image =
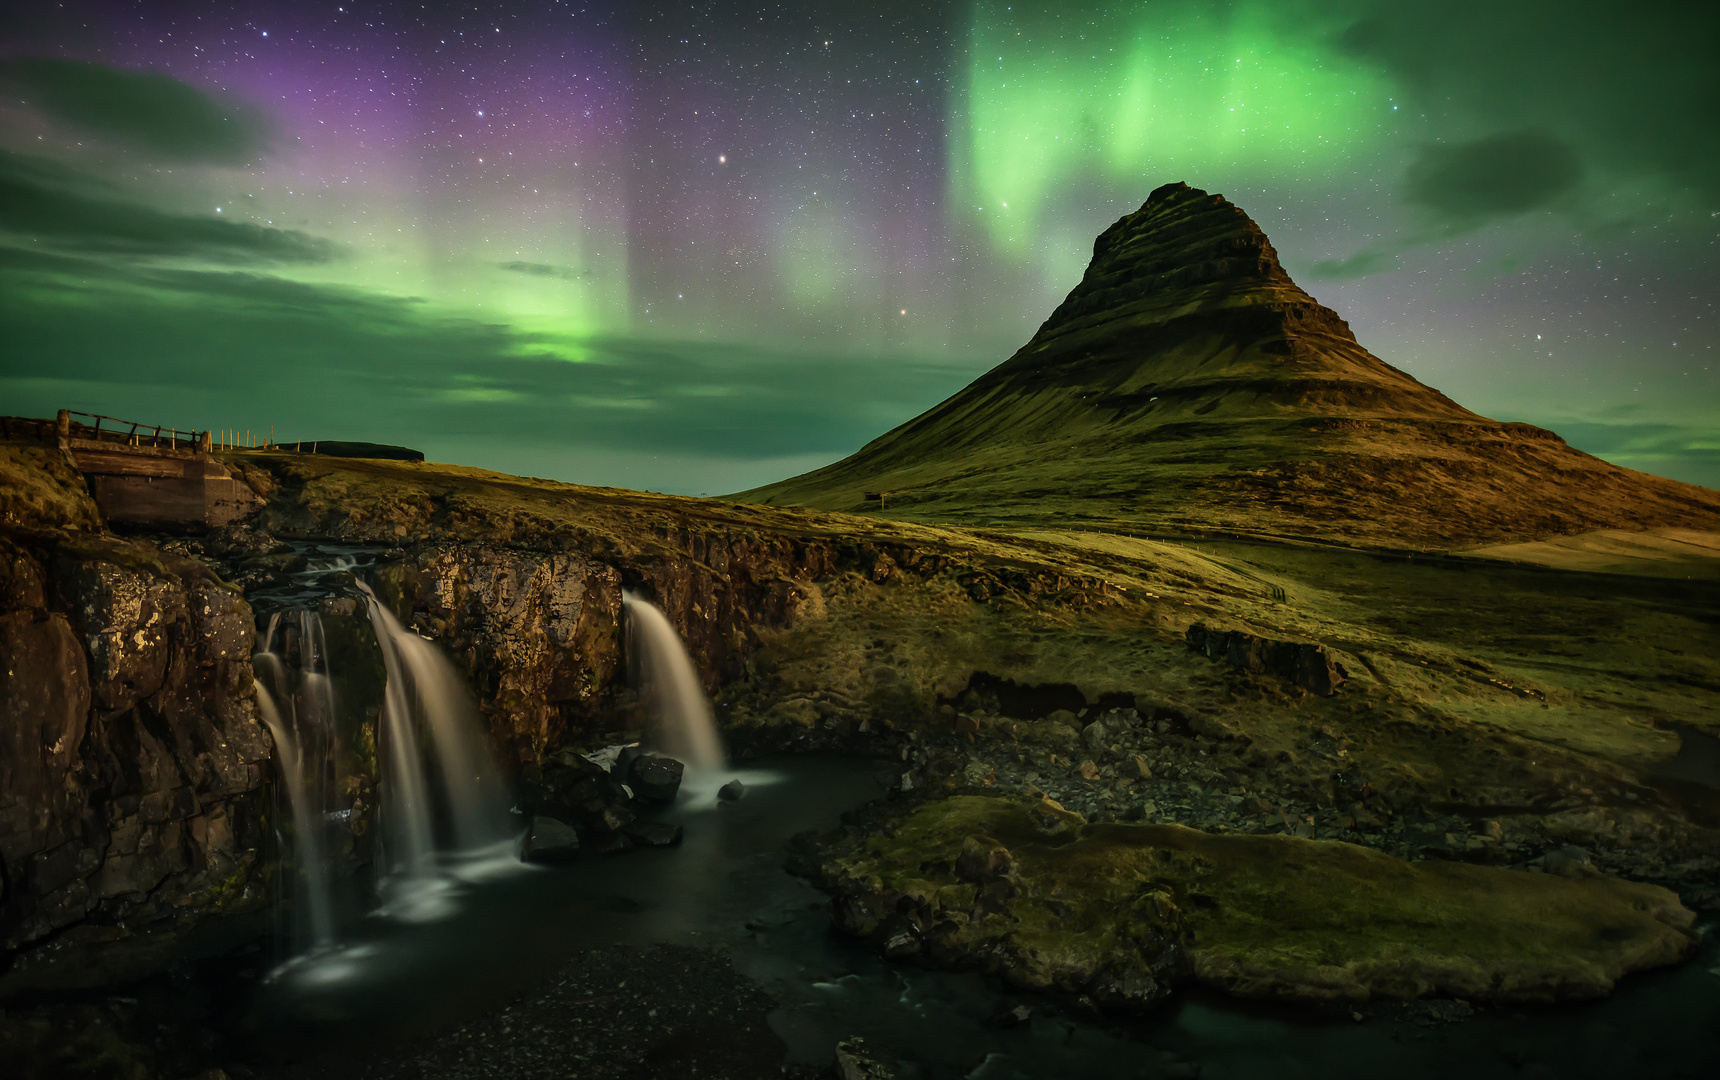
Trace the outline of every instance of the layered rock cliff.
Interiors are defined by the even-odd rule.
[[[1343,320],[1293,284],[1259,226],[1226,199],[1178,183],[1164,186],[1098,237],[1085,277],[1024,347],[956,395],[826,468],[732,496],[738,500],[888,514],[901,519],[982,525],[1030,525],[1050,521],[1120,532],[1189,532],[1308,538],[1374,546],[1442,549],[1575,533],[1597,528],[1720,527],[1720,493],[1620,468],[1573,449],[1551,431],[1480,417],[1366,351]]]
[[[255,708],[250,661],[254,637],[250,607],[197,561],[175,558],[151,543],[125,540],[87,527],[98,520],[74,474],[35,447],[0,446],[12,468],[28,467],[34,481],[31,501],[13,500],[0,539],[0,849],[0,936],[7,954],[40,957],[78,945],[119,942],[155,931],[183,932],[209,913],[254,910],[262,904],[263,788],[271,746]],[[123,948],[108,957],[116,974],[127,968]]]

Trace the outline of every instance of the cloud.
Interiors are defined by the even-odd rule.
[[[1468,224],[1545,207],[1577,185],[1584,175],[1583,161],[1573,147],[1543,132],[1524,131],[1498,134],[1458,144],[1425,146],[1408,168],[1405,178],[1406,201],[1437,213],[1450,222]]]
[[[262,113],[236,100],[211,93],[158,72],[134,71],[50,57],[0,60],[0,83],[61,124],[114,143],[133,146],[160,160],[236,166],[255,161],[267,147],[271,127]]]
[[[1574,447],[1622,466],[1720,490],[1720,426],[1697,426],[1658,422],[1611,422],[1591,420],[1559,419],[1543,422]]]
[[[281,263],[315,263],[329,261],[341,250],[337,244],[305,233],[207,216],[182,215],[160,211],[116,196],[111,185],[47,160],[0,150],[0,230],[75,251],[152,256],[187,256],[222,262]]]
[[[1342,281],[1356,279],[1396,269],[1400,262],[1397,252],[1388,250],[1365,250],[1345,259],[1321,260],[1311,266],[1310,275],[1313,279]]]
[[[1713,60],[1720,45],[1720,5],[1653,0],[1627,5],[1608,0],[1518,0],[1509,4],[1474,0],[1362,0],[1356,18],[1337,42],[1351,58],[1379,67],[1399,85],[1405,112],[1424,117],[1430,128],[1459,138],[1485,132],[1553,132],[1594,171],[1614,176],[1646,178],[1701,205],[1720,193],[1720,65]],[[1535,184],[1525,175],[1524,188],[1493,191],[1494,200],[1529,199],[1563,173],[1556,170]]]
[[[531,276],[552,278],[571,281],[578,280],[591,276],[591,272],[550,264],[519,261],[512,261],[495,264],[502,270]]]
[[[530,461],[579,461],[569,449],[756,462],[812,455],[839,456],[960,388],[978,372],[967,366],[864,355],[764,350],[733,344],[593,336],[577,343],[585,362],[569,362],[559,353],[570,343],[535,339],[510,327],[468,318],[424,302],[351,289],[291,282],[256,273],[183,270],[0,248],[0,374],[0,397],[34,409],[81,408],[191,427],[232,423],[222,417],[252,416],[283,438],[348,438],[403,443],[434,453],[440,440],[487,447],[513,468],[539,471]],[[52,379],[44,375],[42,357],[54,357]]]

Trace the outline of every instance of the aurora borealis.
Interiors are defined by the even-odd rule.
[[[1346,318],[1372,352],[1484,414],[1552,426],[1574,444],[1631,467],[1720,486],[1720,393],[1714,299],[1720,288],[1720,16],[1685,4],[1381,2],[880,3],[865,4],[242,4],[78,2],[6,13],[0,32],[0,412],[39,415],[64,407],[174,425],[405,443],[443,460],[583,482],[711,495],[777,479],[840,457],[1012,354],[1080,277],[1096,233],[1171,179],[1225,194],[1261,223],[1299,283]]]

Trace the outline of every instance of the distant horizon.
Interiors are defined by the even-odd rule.
[[[1720,489],[1720,265],[1714,221],[1720,212],[1720,73],[1709,54],[1720,12],[1538,2],[1495,10],[1364,0],[1031,4],[985,2],[663,6],[533,3],[508,12],[386,3],[230,9],[79,0],[10,17],[0,36],[0,412],[51,416],[61,407],[189,427],[232,428],[410,446],[437,460],[576,483],[701,495],[739,492],[829,464],[950,396],[1019,349],[1082,275],[1096,235],[1171,180],[1226,196],[1261,225],[1297,283],[1349,322],[1365,349],[1477,413],[1552,429],[1574,447],[1642,472]]]

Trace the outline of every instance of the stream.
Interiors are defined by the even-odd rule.
[[[872,761],[805,757],[762,762],[712,775],[690,775],[681,798],[662,814],[686,829],[682,845],[548,868],[521,866],[501,851],[444,865],[431,901],[365,917],[345,930],[336,946],[278,967],[258,988],[245,1027],[263,1051],[342,1055],[410,1042],[505,1004],[587,949],[620,943],[720,946],[780,1003],[768,1020],[795,1062],[828,1065],[837,1040],[857,1034],[905,1080],[913,1078],[1190,1077],[1463,1077],[1712,1076],[1720,1062],[1720,934],[1706,933],[1702,954],[1690,964],[1629,979],[1607,1000],[1556,1007],[1477,1007],[1469,1018],[1449,1023],[1433,1014],[1468,1011],[1461,1005],[1370,1006],[1359,1023],[1349,1013],[1236,1001],[1193,989],[1146,1017],[1124,1020],[1080,1016],[1047,1001],[1016,995],[981,977],[891,965],[830,932],[823,894],[782,870],[786,840],[805,829],[834,827],[842,811],[883,794]],[[1034,1009],[1027,1026],[1001,1030],[986,1021],[1017,1002]],[[718,804],[714,787],[734,775],[746,782],[747,794],[739,803]]]

